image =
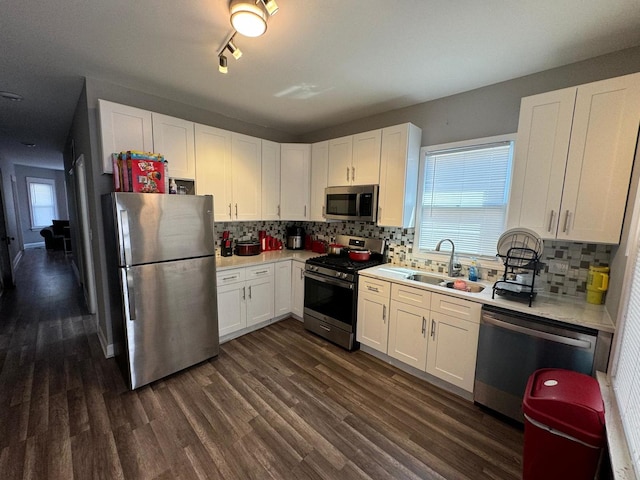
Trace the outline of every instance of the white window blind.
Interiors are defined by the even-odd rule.
[[[26,177],[30,207],[31,219],[31,227],[35,229],[51,225],[53,219],[57,218],[56,200],[55,181],[50,179]]]
[[[616,373],[612,380],[616,399],[619,409],[628,445],[636,474],[640,478],[640,342],[640,250],[636,257],[634,271],[631,283],[629,298],[624,326],[621,333],[622,339],[619,347]]]
[[[497,240],[504,230],[511,172],[513,141],[476,145],[468,147],[427,152],[423,159],[422,195],[420,205],[418,232],[419,251],[433,250],[438,241],[444,238],[451,238],[456,246],[456,251],[476,255],[495,256]]]

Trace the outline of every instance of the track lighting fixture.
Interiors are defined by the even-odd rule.
[[[221,54],[219,56],[219,72],[224,74],[228,74],[227,60],[226,56]]]
[[[257,0],[262,2],[267,12],[270,16],[275,15],[278,11],[279,8],[275,0]]]
[[[231,53],[236,60],[240,58],[242,56],[242,52],[233,42],[233,38],[228,41],[226,48],[231,52]]]
[[[249,37],[258,37],[265,33],[267,26],[267,14],[264,9],[260,0],[256,4],[256,0],[232,0],[230,5],[231,23],[234,29],[242,35]]]

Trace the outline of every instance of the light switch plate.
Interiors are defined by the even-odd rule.
[[[569,262],[566,260],[550,260],[547,262],[548,268],[548,272],[551,274],[557,274],[564,275],[568,274],[569,268]]]

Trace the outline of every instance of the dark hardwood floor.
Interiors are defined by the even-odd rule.
[[[133,392],[128,392],[114,360],[103,358],[93,319],[84,312],[67,256],[38,249],[27,251],[17,273],[17,288],[0,298],[0,477],[4,479],[349,479],[520,479],[522,431],[491,416],[472,404],[420,380],[362,352],[349,353],[304,331],[300,322],[291,318],[222,345],[220,356]]]

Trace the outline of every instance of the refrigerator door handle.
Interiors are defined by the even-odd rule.
[[[122,236],[121,240],[123,249],[123,259],[122,257],[123,266],[127,267],[131,265],[129,265],[129,259],[131,259],[131,248],[130,233],[128,216],[128,212],[125,208],[120,211],[121,232]]]
[[[128,315],[127,316],[129,320],[136,320],[135,296],[135,292],[133,284],[133,280],[132,276],[130,272],[130,268],[125,268],[123,272],[124,277],[123,288],[123,293],[125,297],[128,311]]]

